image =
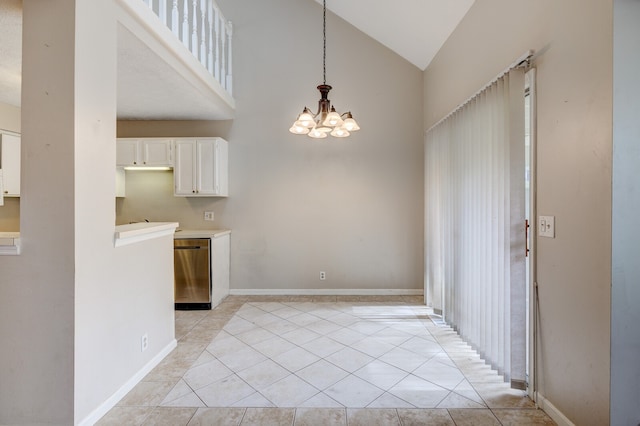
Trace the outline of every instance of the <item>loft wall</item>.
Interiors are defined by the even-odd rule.
[[[603,425],[609,423],[609,412],[611,240],[612,78],[612,2],[595,0],[539,1],[477,0],[424,74],[425,129],[473,94],[528,49],[537,51],[538,149],[538,214],[556,216],[556,239],[537,238],[538,280],[540,292],[540,327],[538,384],[540,393],[547,400],[546,411],[558,413],[578,425]]]
[[[221,136],[229,140],[230,194],[228,199],[174,198],[170,173],[156,175],[127,172],[127,197],[117,203],[117,222],[122,223],[133,220],[178,220],[183,228],[231,228],[231,290],[255,292],[275,290],[280,292],[355,289],[359,291],[393,290],[421,292],[423,271],[423,222],[422,71],[329,12],[328,17],[327,82],[334,87],[329,97],[340,111],[351,110],[363,129],[344,140],[330,138],[320,141],[290,134],[287,129],[305,105],[315,110],[319,96],[316,86],[322,82],[322,7],[313,1],[280,0],[220,1],[220,7],[234,24],[234,95],[237,107],[236,118],[230,122],[118,122],[119,137],[156,136]],[[215,211],[214,223],[203,221],[204,210]],[[327,273],[326,281],[318,280],[321,269]]]

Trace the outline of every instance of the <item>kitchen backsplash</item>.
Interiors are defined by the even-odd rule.
[[[4,206],[0,206],[0,232],[18,232],[20,227],[20,199],[13,197],[4,197]]]
[[[126,171],[126,198],[116,198],[116,225],[148,220],[154,222],[178,221],[181,229],[217,229],[224,228],[224,207],[228,198],[205,197],[201,198],[175,197],[173,193],[173,171]],[[214,211],[214,221],[204,221],[204,211]]]

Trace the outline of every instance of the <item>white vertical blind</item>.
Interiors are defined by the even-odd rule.
[[[425,292],[428,303],[473,346],[488,363],[516,387],[524,389],[526,377],[526,311],[524,205],[524,70],[512,69],[426,133],[425,154]]]

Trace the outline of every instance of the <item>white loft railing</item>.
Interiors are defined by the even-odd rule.
[[[215,0],[142,0],[193,54],[230,95],[232,94],[232,23],[226,20]]]

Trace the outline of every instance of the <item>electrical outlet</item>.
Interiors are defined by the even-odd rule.
[[[319,276],[321,281],[322,280],[326,280],[326,272],[324,271],[320,271]]]
[[[148,336],[146,333],[141,336],[141,352],[144,352],[148,347]]]
[[[205,211],[204,214],[204,220],[207,221],[214,221],[214,212],[212,211]]]

